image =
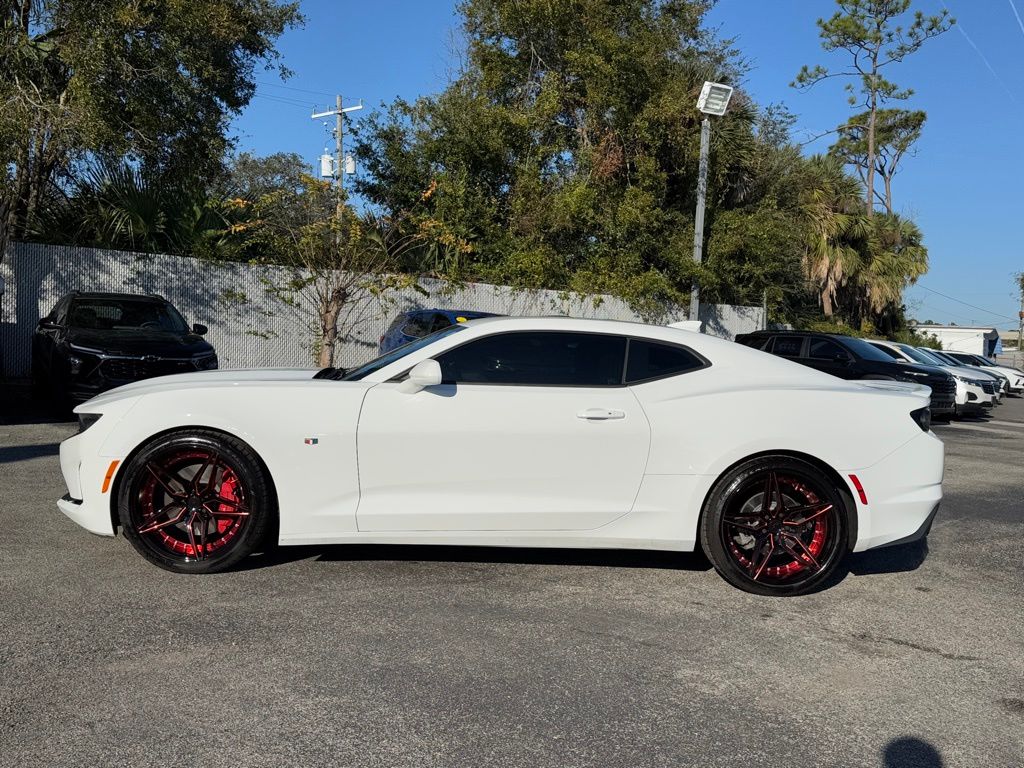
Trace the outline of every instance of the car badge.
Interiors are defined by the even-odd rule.
[[[317,445],[319,441],[318,438],[313,437],[309,437],[304,439],[304,443],[307,445]]]

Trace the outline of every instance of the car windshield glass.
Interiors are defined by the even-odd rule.
[[[72,301],[68,314],[67,325],[72,328],[111,331],[134,330],[152,330],[182,333],[187,332],[187,325],[179,313],[170,305],[154,301],[115,299],[79,298]]]
[[[933,350],[929,352],[930,355],[936,358],[946,365],[960,366],[961,362],[941,352]]]
[[[974,355],[970,357],[981,365],[987,367],[998,367],[990,361],[985,358],[978,356]]]
[[[461,325],[453,325],[436,332],[409,342],[347,373],[341,380],[354,381],[359,380],[408,355],[451,334],[462,330],[467,326]]]
[[[840,337],[843,343],[859,357],[863,359],[882,362],[892,362],[891,358],[873,346],[865,340],[852,337]]]
[[[915,349],[912,347],[903,347],[901,344],[900,349],[906,349],[906,353],[926,366],[948,366],[949,364],[940,359],[926,349]]]

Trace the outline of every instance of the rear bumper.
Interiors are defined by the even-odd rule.
[[[858,535],[854,551],[911,541],[926,535],[936,514],[943,495],[942,484],[944,465],[944,447],[942,441],[929,432],[913,439],[873,466],[856,472],[866,492],[868,504],[858,506]]]

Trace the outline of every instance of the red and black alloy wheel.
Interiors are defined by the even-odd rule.
[[[119,517],[124,534],[144,557],[162,567],[179,572],[204,573],[224,570],[253,552],[262,542],[271,512],[267,480],[261,464],[248,446],[233,438],[211,432],[198,431],[165,436],[148,445],[131,460],[119,489]]]
[[[731,583],[747,591],[769,595],[801,594],[813,589],[835,572],[847,550],[846,515],[848,497],[827,475],[813,465],[798,459],[781,456],[760,458],[741,464],[720,480],[711,494],[702,519],[701,534],[705,551],[719,573]]]

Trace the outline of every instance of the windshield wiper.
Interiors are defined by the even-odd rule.
[[[337,367],[326,367],[315,374],[312,378],[315,379],[342,380],[346,374],[346,369]]]

